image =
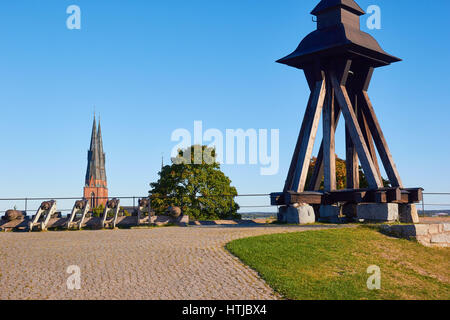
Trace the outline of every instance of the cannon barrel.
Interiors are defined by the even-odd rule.
[[[43,202],[41,205],[41,209],[43,210],[47,210],[51,209],[51,208],[53,204],[53,202],[51,201],[45,201],[47,202]]]
[[[181,208],[173,206],[170,206],[167,211],[168,215],[174,218],[178,218],[182,215],[182,211]]]
[[[118,207],[119,201],[116,199],[111,199],[113,200],[109,200],[107,203],[107,206],[112,209],[116,209]]]
[[[15,210],[9,210],[7,211],[6,211],[5,215],[3,218],[4,220],[9,221],[22,220],[24,219],[24,215],[23,212]]]
[[[144,199],[139,200],[139,206],[143,207],[147,207],[149,204],[149,200],[148,198],[144,198]]]
[[[78,200],[77,202],[76,200],[75,207],[76,209],[80,209],[81,210],[85,208],[86,204],[86,202],[82,200]]]

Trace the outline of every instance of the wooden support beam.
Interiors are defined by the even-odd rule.
[[[375,191],[373,192],[374,196],[374,202],[377,203],[387,203],[387,195],[385,191]]]
[[[352,140],[351,135],[347,127],[345,132],[346,154],[346,189],[359,189],[359,162],[357,152]]]
[[[402,190],[399,188],[391,188],[386,191],[387,198],[387,202],[392,203],[398,203],[402,201]]]
[[[322,179],[324,176],[324,165],[323,161],[324,157],[324,143],[322,140],[319,150],[315,165],[313,171],[308,188],[309,191],[319,191],[321,186]],[[339,107],[335,101],[334,106],[335,111],[334,114],[334,120],[335,128],[337,128],[340,118],[341,113]]]
[[[363,136],[345,86],[341,85],[333,69],[330,74],[332,85],[335,91],[336,98],[346,121],[346,125],[361,161],[362,166],[371,189],[375,189],[382,188],[383,186],[382,182],[378,176],[366,143]]]
[[[290,166],[285,184],[284,191],[285,192],[292,190],[293,178],[294,173],[295,171],[299,156],[299,152],[304,135],[306,117],[309,112],[310,107],[311,108],[313,96],[313,90],[310,94],[307,106],[304,117],[299,135],[297,141],[292,160]]]
[[[403,188],[402,182],[385,138],[371,102],[367,92],[374,69],[372,68],[365,69],[365,79],[362,92],[359,93],[362,110],[376,146],[392,187],[398,187]]]
[[[403,188],[402,182],[385,138],[380,126],[367,92],[363,91],[361,94],[362,100],[364,104],[363,109],[367,123],[376,145],[382,161],[390,182],[393,187],[398,187]]]
[[[361,128],[365,141],[369,149],[370,155],[371,153],[372,160],[376,168],[378,176],[382,181],[382,177],[380,169],[373,139],[371,132],[366,120],[363,110],[363,106],[360,106],[357,111],[357,115],[359,124]]]
[[[284,199],[286,205],[300,204],[304,203],[312,205],[313,204],[322,204],[323,202],[323,198],[324,194],[319,192],[303,192],[299,193],[293,192],[288,192],[284,194],[285,201]]]
[[[328,84],[328,91],[327,96],[326,103],[323,110],[323,147],[324,169],[324,188],[326,192],[333,191],[337,189],[336,184],[336,165],[335,142],[335,132],[336,128],[335,119],[335,106],[334,91]]]
[[[285,205],[284,200],[284,193],[280,192],[282,193],[273,193],[270,195],[271,199],[271,204],[272,206],[276,206]]]
[[[357,151],[355,145],[352,140],[350,132],[347,127],[345,132],[346,152],[346,189],[359,189],[360,187],[359,165],[359,161]],[[358,108],[358,103],[357,98],[355,94],[351,94],[350,100],[352,105],[356,115]]]
[[[405,189],[402,189],[402,192],[405,191],[409,192],[409,196],[408,201],[410,203],[415,203],[423,201],[423,189],[421,188],[409,188]]]
[[[402,190],[401,200],[400,203],[404,203],[405,204],[410,203],[410,192],[406,190]]]
[[[315,87],[315,77],[316,79],[314,72],[315,68],[319,67],[316,65],[318,64],[313,64],[313,65],[304,69],[305,78],[306,78],[310,91],[313,91]]]
[[[305,114],[296,148],[289,172],[284,191],[290,191],[303,192],[305,189],[307,175],[315,139],[324,102],[326,91],[325,75],[321,71],[321,79],[316,82],[315,88],[311,95]]]
[[[331,192],[330,192],[326,194],[325,199],[326,204],[330,205],[335,204],[341,202],[358,203],[362,203],[364,200],[366,196],[367,191],[365,190],[339,190]]]
[[[420,202],[422,199],[423,188],[406,189],[396,188],[381,188],[377,189],[337,190],[323,193],[321,192],[303,192],[301,193],[291,192],[271,193],[271,204],[279,206],[282,205],[291,205],[297,203],[331,205],[339,203],[351,203],[355,204],[366,203],[389,203],[408,204]]]
[[[306,192],[298,193],[290,191],[291,192],[275,193],[271,193],[271,204],[274,205],[281,206],[286,205],[290,205],[302,203],[311,204],[322,204],[323,200],[324,194],[319,192]]]

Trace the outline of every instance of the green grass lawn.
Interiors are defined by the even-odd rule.
[[[450,248],[428,248],[412,241],[389,238],[372,228],[364,227],[336,229],[272,235],[237,240],[227,244],[227,249],[256,271],[277,292],[287,299],[298,300],[330,299],[334,300],[387,299],[450,299]],[[372,265],[381,267],[381,290],[371,290],[367,289],[367,281],[370,276],[367,272],[367,268]]]

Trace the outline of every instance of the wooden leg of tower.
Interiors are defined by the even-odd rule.
[[[360,185],[359,172],[359,161],[357,151],[350,134],[350,133],[347,127],[345,132],[346,146],[346,185],[347,189],[359,189]],[[351,99],[353,110],[355,110],[356,113],[358,108],[357,104],[357,100],[352,93]]]
[[[404,188],[399,174],[384,136],[370,100],[367,92],[370,84],[374,69],[373,66],[360,70],[361,90],[359,90],[358,96],[361,103],[361,110],[367,124],[369,134],[371,134],[375,144],[392,187],[397,187]],[[374,154],[375,150],[370,152]]]
[[[350,133],[347,128],[345,132],[346,152],[346,189],[359,189],[359,161],[357,152]]]
[[[324,188],[326,192],[330,192],[336,190],[336,167],[335,144],[335,114],[334,91],[331,87],[329,87],[327,95],[326,103],[323,110],[323,145],[324,167]]]
[[[316,82],[316,86],[313,95],[311,112],[305,116],[306,123],[305,124],[305,135],[300,147],[298,160],[293,179],[292,191],[301,192],[305,191],[306,180],[315,140],[321,115],[326,93],[326,85],[324,75],[323,75],[322,79]]]
[[[308,190],[313,191],[319,191],[321,186],[322,180],[324,177],[324,165],[323,161],[324,157],[324,142],[322,141],[318,154],[316,161],[311,178],[309,185]],[[337,104],[338,103],[334,103],[334,124],[336,129],[340,119],[340,110]]]
[[[322,72],[322,79],[316,82],[315,88],[312,93],[305,114],[294,155],[289,172],[284,191],[290,191],[303,192],[305,189],[306,180],[313,147],[321,114],[326,92],[326,88],[324,75]]]
[[[312,107],[312,102],[314,93],[314,89],[313,91],[311,91],[307,106],[302,124],[302,126],[299,134],[294,152],[293,158],[292,158],[285,185],[284,190],[284,192],[291,191],[293,191],[293,178],[298,161],[302,140],[304,139],[305,131],[305,123],[307,120],[307,115],[311,112],[310,110]]]
[[[392,187],[398,187],[403,188],[402,182],[387,143],[380,126],[367,92],[365,90],[360,94],[363,102],[363,110],[367,123],[376,145],[380,156]]]
[[[360,105],[357,111],[358,118],[358,122],[360,126],[366,143],[369,149],[369,151],[372,157],[372,161],[373,161],[377,171],[379,177],[381,181],[382,179],[381,173],[374,144],[372,135],[371,133],[364,114],[362,109],[364,104],[360,102]]]
[[[357,151],[370,188],[375,189],[381,188],[383,187],[382,183],[377,174],[376,169],[366,143],[363,136],[355,113],[344,83],[338,81],[335,71],[331,70],[330,75],[332,85],[335,91],[335,95],[340,107],[346,121],[346,126]]]

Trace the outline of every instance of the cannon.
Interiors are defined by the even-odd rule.
[[[168,215],[173,218],[177,219],[178,218],[182,215],[182,211],[181,208],[174,206],[170,206],[167,211],[167,215]]]
[[[24,220],[25,218],[23,212],[16,210],[8,210],[7,212],[6,210],[5,216],[2,217],[2,220],[4,220],[8,222],[11,222],[17,220]]]
[[[110,209],[114,209],[118,208],[120,201],[117,199],[112,199],[107,202],[107,207],[112,208]]]
[[[69,217],[69,219],[66,226],[68,230],[69,229],[76,227],[75,228],[79,230],[81,229],[84,221],[89,210],[90,210],[89,201],[87,200],[79,200],[75,202],[73,209]],[[77,220],[77,215],[81,214],[81,218],[80,216]]]
[[[45,201],[47,202],[43,202],[40,207],[43,210],[50,210],[50,208],[51,208],[53,204],[52,201]]]
[[[28,231],[32,232],[34,228],[40,229],[42,231],[46,230],[48,224],[50,220],[56,213],[57,208],[56,207],[56,200],[53,200],[49,201],[43,202],[37,211],[36,215],[33,218],[31,222],[29,222],[29,226]]]
[[[9,210],[7,211],[6,211],[4,216],[0,219],[0,231],[9,231],[20,228],[21,227],[27,227],[26,220],[26,215],[24,212],[16,210]]]
[[[115,198],[111,200],[107,201],[105,209],[102,218],[101,224],[101,228],[105,228],[108,227],[112,229],[115,229],[117,224],[117,220],[120,209],[120,200]]]
[[[151,223],[151,218],[153,215],[153,213],[151,209],[151,202],[149,198],[144,198],[139,200],[139,204],[137,216],[137,225],[139,225],[142,223],[146,223],[143,220],[146,214],[148,217],[148,223]]]

